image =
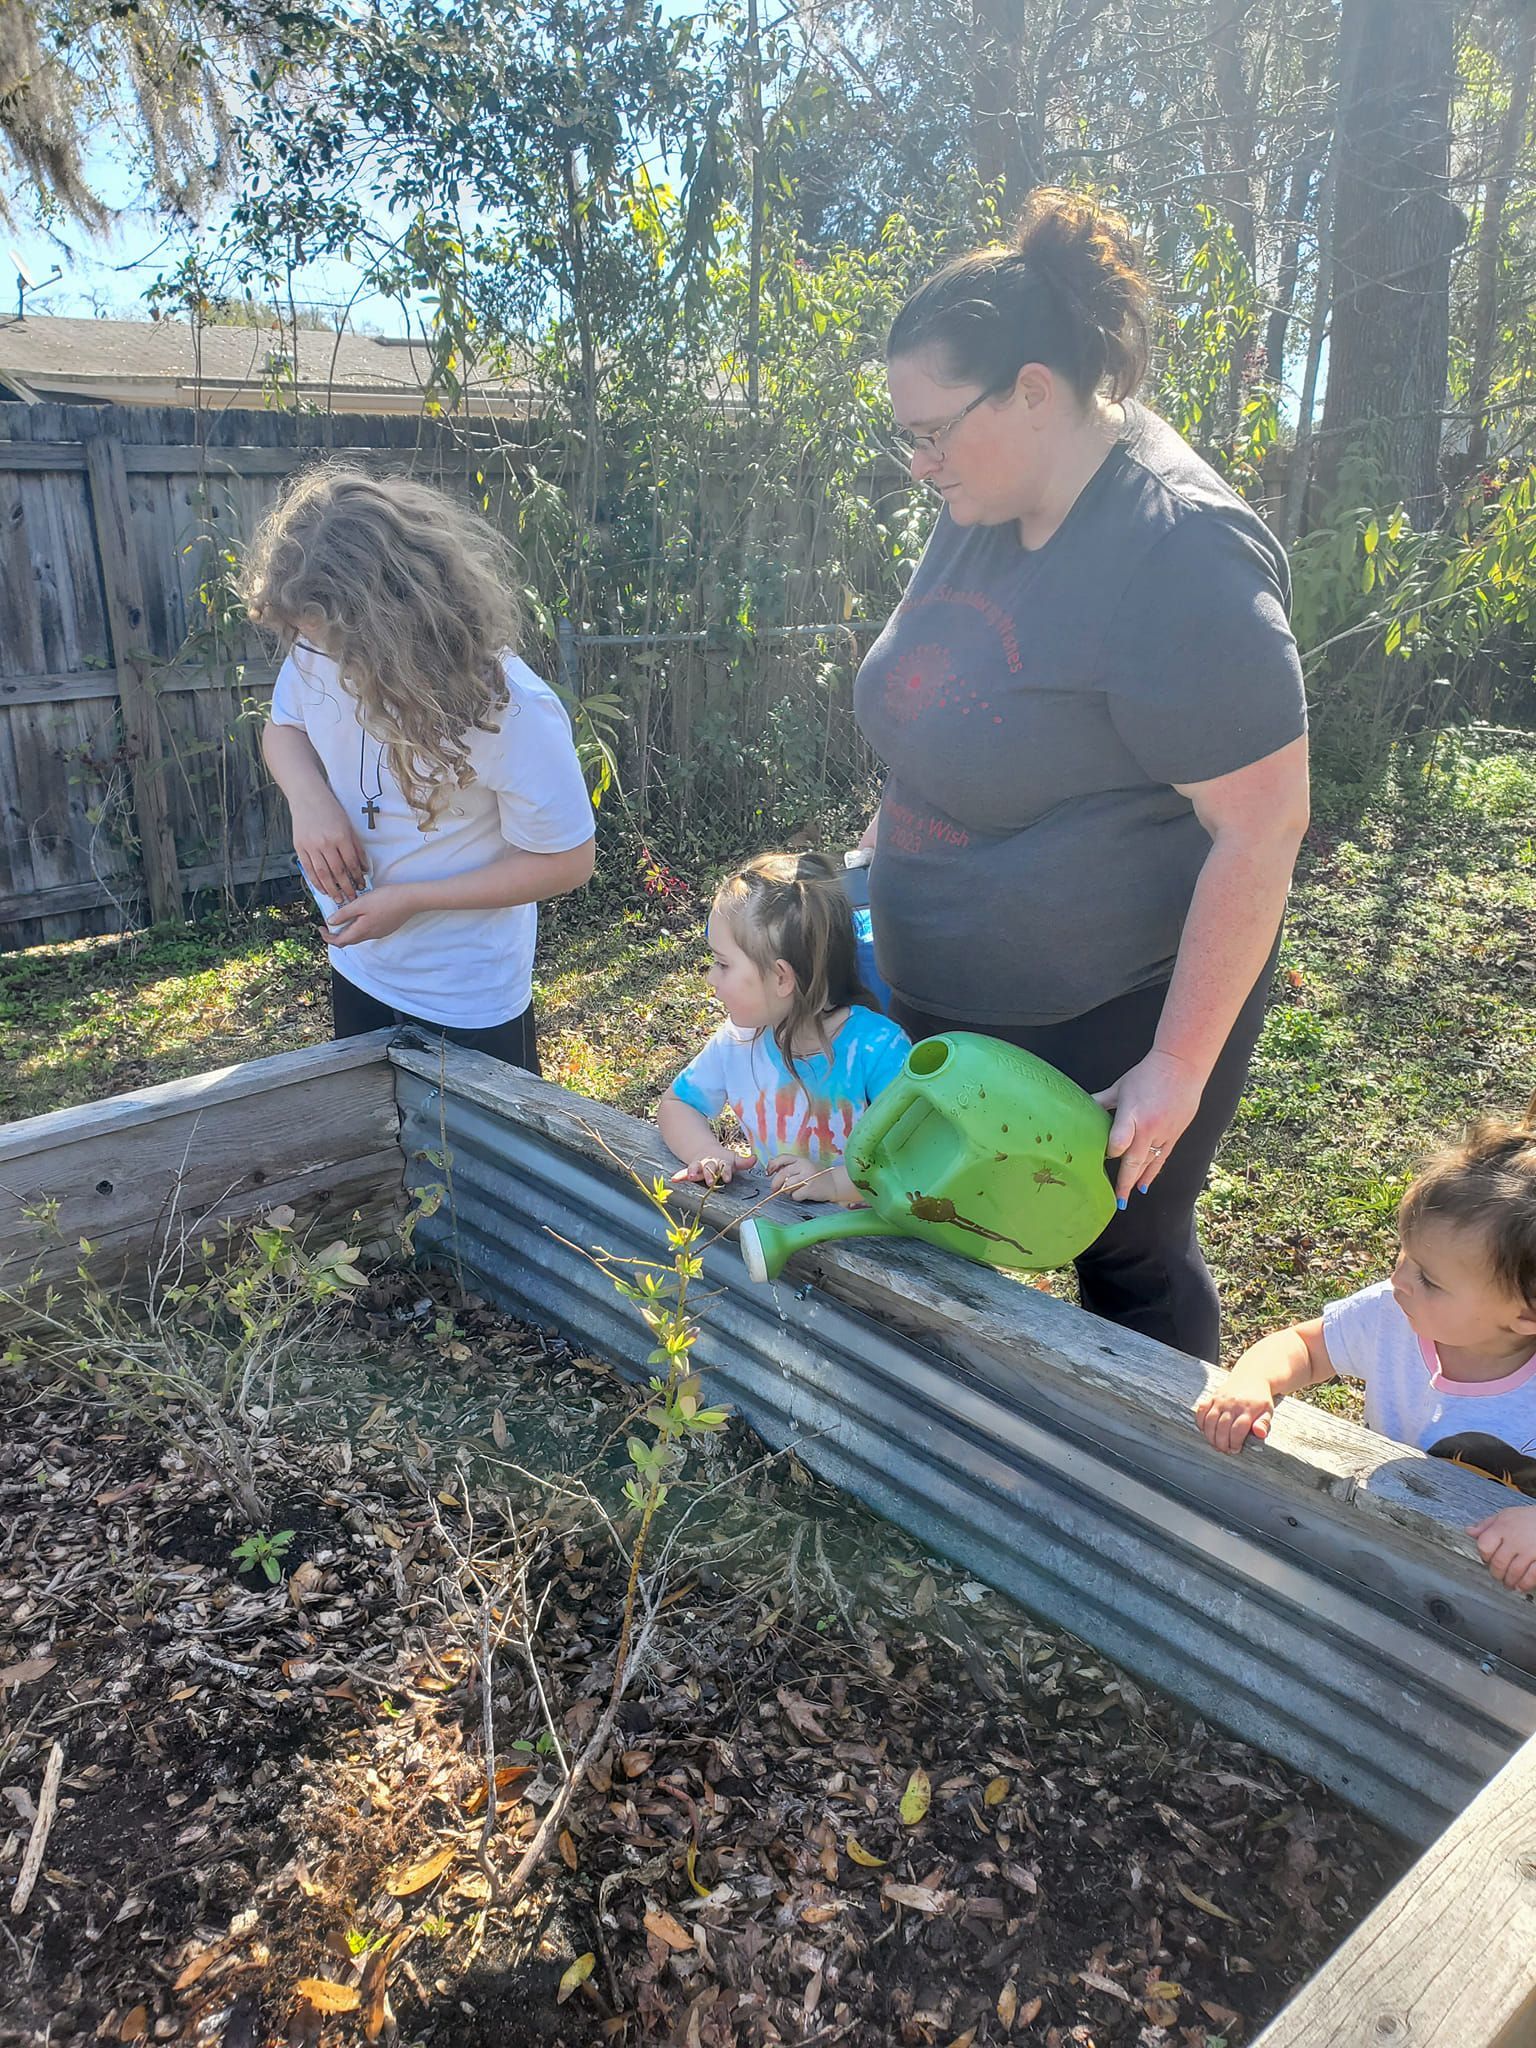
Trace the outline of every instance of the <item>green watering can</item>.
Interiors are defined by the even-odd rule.
[[[868,1235],[916,1237],[983,1264],[1040,1271],[1068,1264],[1097,1238],[1115,1211],[1114,1191],[1104,1166],[1109,1114],[1073,1081],[1023,1049],[980,1034],[955,1033],[925,1039],[912,1048],[902,1072],[872,1102],[849,1135],[843,1163],[870,1206],[859,1209],[830,1208],[825,1214],[785,1227],[754,1217],[740,1224],[740,1248],[750,1276],[759,1282],[775,1279],[791,1254],[817,1243]]]

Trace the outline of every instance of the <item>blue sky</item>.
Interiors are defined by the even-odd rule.
[[[144,295],[159,274],[170,272],[185,253],[202,243],[213,246],[221,217],[217,206],[202,230],[168,226],[164,218],[145,205],[110,153],[102,152],[86,158],[90,181],[116,211],[110,233],[98,239],[72,222],[48,230],[30,220],[22,207],[14,230],[0,230],[0,313],[15,314],[17,300],[15,254],[40,285],[57,264],[64,273],[57,282],[26,297],[29,311],[87,318],[98,312],[129,319],[150,318]],[[344,309],[361,279],[355,267],[338,260],[310,266],[295,276],[295,294],[302,304]],[[353,306],[353,323],[374,332],[404,333],[405,317],[396,303],[370,293]]]

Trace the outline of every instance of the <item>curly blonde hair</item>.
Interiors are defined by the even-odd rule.
[[[369,733],[381,742],[390,769],[425,831],[432,829],[451,789],[466,787],[472,778],[467,738],[473,729],[490,729],[509,699],[500,657],[517,644],[521,619],[516,590],[517,560],[507,541],[485,520],[438,489],[404,477],[376,477],[356,468],[322,464],[297,477],[262,523],[246,556],[239,587],[253,619],[291,645],[310,638],[336,659]]]

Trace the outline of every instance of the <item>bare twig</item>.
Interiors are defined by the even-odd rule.
[[[45,1769],[34,1822],[10,1906],[12,1916],[18,1917],[26,1911],[42,1865],[47,1843],[56,1814],[64,1760],[64,1746],[56,1740],[51,1747]]]

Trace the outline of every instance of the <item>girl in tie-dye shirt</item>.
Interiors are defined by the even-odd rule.
[[[711,959],[706,975],[728,1018],[677,1078],[658,1107],[658,1128],[684,1166],[674,1178],[719,1186],[752,1162],[722,1144],[711,1124],[729,1106],[777,1194],[858,1205],[862,1200],[841,1163],[847,1139],[863,1110],[901,1070],[911,1045],[903,1030],[879,1012],[859,980],[852,911],[836,868],[824,855],[763,855],[729,878],[717,894],[707,926]]]

